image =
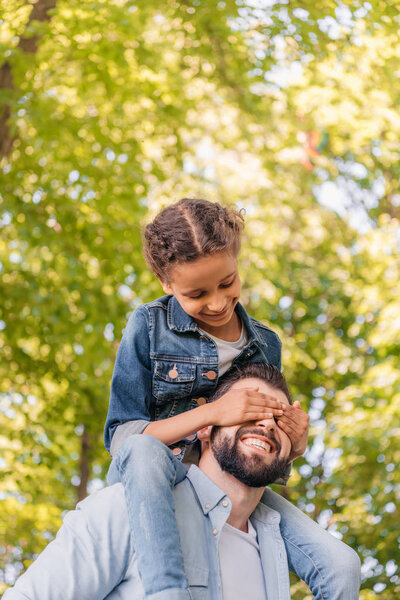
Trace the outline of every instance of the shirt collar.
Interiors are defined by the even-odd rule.
[[[226,494],[198,467],[192,464],[189,470],[187,476],[191,483],[197,496],[204,514],[206,515],[216,507],[220,503],[222,499],[227,498]]]
[[[176,296],[171,296],[168,303],[167,316],[167,322],[170,329],[173,330],[182,332],[189,331],[198,331],[198,327],[195,321],[184,311],[175,297]],[[241,304],[238,302],[235,309],[237,312],[243,324],[247,334],[248,342],[249,343],[256,340],[260,345],[265,345],[265,342],[254,327],[247,313]]]
[[[225,498],[228,502],[227,507],[231,508],[231,502],[226,494],[198,467],[192,464],[188,470],[187,477],[191,483],[197,496],[203,512],[206,516],[211,511]],[[263,503],[262,499],[250,517],[255,528],[257,531],[259,523],[267,524],[275,524],[279,525],[280,519],[280,513]]]

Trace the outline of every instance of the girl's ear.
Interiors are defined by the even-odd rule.
[[[211,434],[212,426],[206,426],[208,427],[204,427],[197,432],[198,439],[202,441],[202,442],[209,441]]]
[[[170,285],[160,280],[160,283],[164,292],[167,294],[169,294],[173,295],[173,292]]]

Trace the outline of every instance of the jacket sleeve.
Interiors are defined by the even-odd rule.
[[[133,313],[128,322],[119,347],[112,377],[110,399],[104,434],[105,447],[110,450],[111,441],[115,431],[118,426],[129,421],[151,421],[151,415],[150,410],[152,394],[151,390],[152,380],[150,356],[149,329],[149,316],[147,310],[144,306],[140,306]]]
[[[126,515],[126,510],[115,511],[116,504],[124,506],[123,491],[117,497],[114,490],[101,490],[100,502],[93,502],[90,497],[74,510],[67,514],[57,536],[44,550],[35,561],[17,581],[14,587],[7,590],[3,596],[3,600],[53,600],[58,597],[67,600],[102,600],[124,579],[132,553],[129,537],[129,529],[118,515]]]

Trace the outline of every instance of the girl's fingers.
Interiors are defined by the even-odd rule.
[[[260,403],[260,400],[256,398],[257,399],[251,399],[251,402],[248,403],[249,408],[260,410],[264,409],[265,411],[269,413],[273,413],[275,415],[283,415],[284,413],[282,408],[280,404],[279,403],[275,403],[271,405],[262,401]]]
[[[278,419],[278,426],[285,431],[288,435],[291,434],[295,434],[297,433],[297,429],[291,426],[284,422],[280,419],[279,421]]]
[[[287,407],[284,411],[284,417],[282,418],[289,420],[294,423],[299,424],[302,422],[306,423],[307,421],[308,423],[308,416],[301,408],[300,410],[296,408],[294,410],[292,406],[287,405]]]
[[[291,423],[299,425],[300,423],[299,419],[297,419],[293,418],[293,415],[291,415],[286,412],[285,411],[279,420],[284,422],[288,424]]]
[[[268,410],[264,413],[273,416],[278,416],[282,417],[284,414],[281,408],[275,408],[267,407]]]
[[[272,397],[263,394],[257,393],[249,393],[249,396],[251,400],[256,402],[260,405],[267,406],[273,408],[281,409],[285,407],[286,405],[278,401]]]
[[[271,413],[270,413],[249,412],[244,415],[244,420],[247,421],[254,421],[266,419],[271,419],[275,416]]]

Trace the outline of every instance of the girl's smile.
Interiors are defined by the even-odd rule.
[[[241,325],[234,309],[240,297],[241,284],[238,269],[237,258],[228,252],[219,252],[205,256],[193,261],[179,263],[171,269],[169,283],[163,283],[163,288],[166,293],[174,295],[185,312],[194,319],[199,326],[208,333],[229,341],[234,341],[240,337]]]

